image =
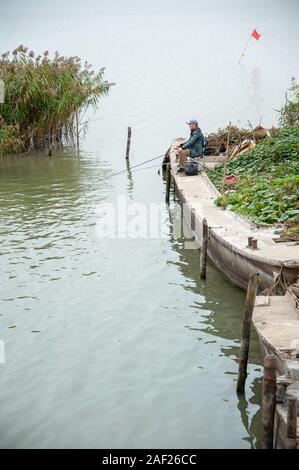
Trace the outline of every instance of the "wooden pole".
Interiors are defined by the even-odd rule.
[[[296,439],[297,435],[297,398],[295,397],[291,397],[287,398],[287,437],[291,438]]]
[[[230,120],[229,124],[227,138],[226,151],[226,155],[224,163],[223,174],[222,184],[221,195],[223,198],[224,190],[224,178],[226,173],[226,169],[228,157],[229,155],[228,153],[229,149],[229,145],[230,133],[232,124]]]
[[[167,163],[167,167],[166,172],[167,170],[166,177],[166,191],[165,200],[168,205],[170,197],[171,178],[171,174],[170,163]]]
[[[207,258],[208,238],[208,223],[206,218],[203,219],[202,228],[202,242],[200,254],[200,278],[205,280],[206,276],[206,268]]]
[[[243,320],[243,326],[241,343],[240,350],[240,357],[238,377],[237,386],[237,393],[244,393],[245,383],[247,375],[247,367],[249,350],[252,316],[254,307],[255,299],[258,287],[260,280],[259,273],[249,275],[249,280],[245,304]]]
[[[76,135],[77,149],[78,155],[79,153],[79,121],[78,112],[76,109]]]
[[[128,161],[129,157],[130,150],[131,138],[131,127],[128,127],[127,145],[126,150],[126,158]]]
[[[274,424],[276,401],[276,358],[274,354],[265,357],[264,364],[263,392],[262,403],[262,413],[263,435],[263,445],[264,449],[273,449]]]

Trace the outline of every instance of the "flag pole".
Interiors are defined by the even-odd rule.
[[[246,50],[252,37],[252,35],[250,35],[245,45],[241,55],[238,63],[240,64],[241,61],[244,56]]]

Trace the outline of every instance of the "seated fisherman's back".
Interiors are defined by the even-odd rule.
[[[191,131],[189,139],[185,142],[177,146],[176,149],[178,152],[177,156],[178,160],[178,168],[179,166],[178,172],[185,172],[185,167],[188,157],[190,157],[195,160],[198,160],[203,157],[204,142],[204,138],[203,134],[201,130],[198,126],[198,122],[196,119],[192,119],[187,122]]]

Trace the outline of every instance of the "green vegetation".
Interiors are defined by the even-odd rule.
[[[284,224],[287,228],[285,235],[290,236],[299,235],[299,125],[279,129],[273,136],[265,139],[258,143],[255,149],[227,162],[226,175],[234,174],[240,178],[233,188],[234,192],[227,192],[216,200],[216,204],[226,207],[230,206],[231,210],[247,217],[256,223],[261,225]],[[218,189],[221,189],[224,170],[223,165],[219,165],[213,170],[207,170],[208,175]]]
[[[35,53],[20,45],[12,54],[8,52],[3,54],[0,60],[0,77],[5,83],[5,98],[4,103],[0,104],[0,154],[15,153],[23,152],[33,148],[44,148],[73,142],[75,136],[76,118],[80,124],[84,114],[89,106],[96,106],[101,96],[107,94],[112,84],[103,80],[104,68],[95,74],[88,63],[81,65],[81,59],[77,57],[65,57],[56,52],[54,58],[50,59],[47,50],[43,55],[35,57]]]
[[[291,82],[291,86],[288,93],[286,93],[286,102],[280,111],[280,124],[283,126],[290,126],[299,125],[299,86],[294,78],[293,78]]]

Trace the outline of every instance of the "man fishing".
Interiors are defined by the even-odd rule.
[[[205,143],[203,134],[201,130],[198,126],[198,121],[195,119],[190,119],[187,123],[191,131],[189,139],[185,142],[177,146],[176,149],[178,153],[177,155],[178,163],[178,172],[184,172],[186,163],[189,157],[197,161],[203,157],[203,152]]]

